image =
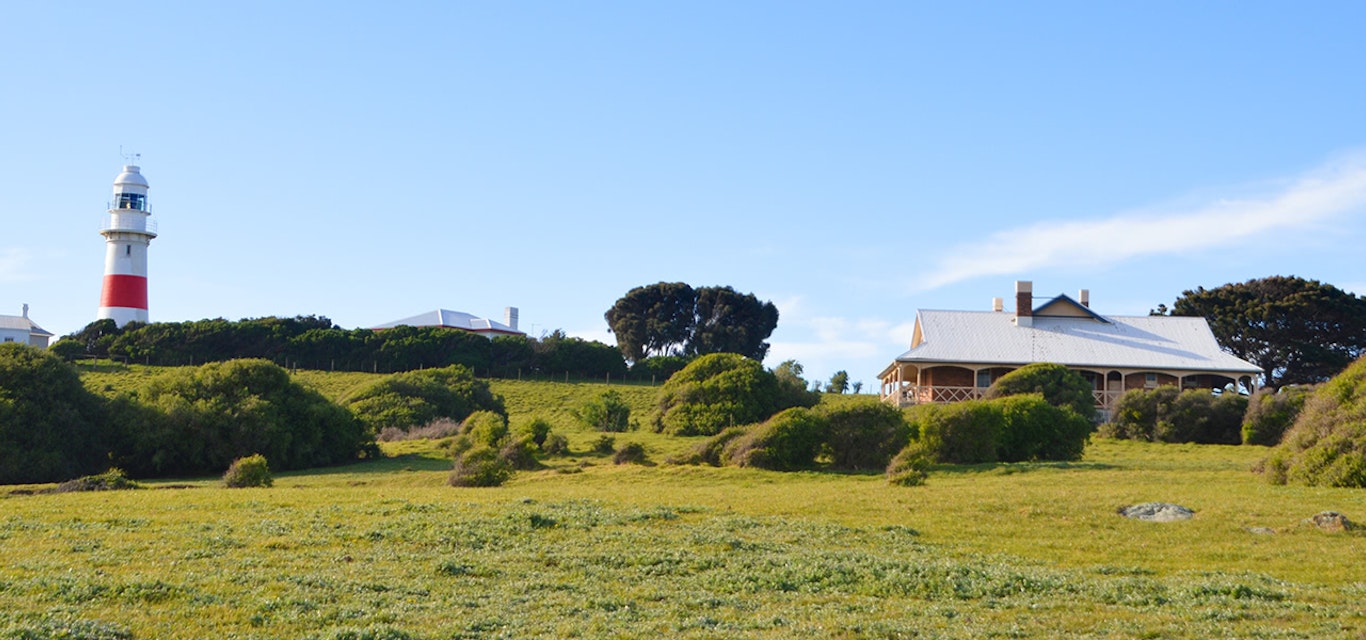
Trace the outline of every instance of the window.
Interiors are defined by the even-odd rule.
[[[131,245],[125,245],[125,255],[131,256]]]
[[[982,371],[978,371],[976,375],[976,386],[979,388],[991,387],[991,373],[988,369]]]
[[[14,338],[12,337],[5,337],[4,340],[4,342],[8,343],[9,342],[14,342]]]
[[[1145,373],[1145,387],[1153,387],[1157,386],[1157,373]]]
[[[116,208],[121,209],[126,209],[145,210],[146,206],[146,196],[141,194],[119,193]]]

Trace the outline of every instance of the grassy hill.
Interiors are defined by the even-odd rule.
[[[362,464],[280,475],[273,489],[222,490],[213,479],[148,483],[149,489],[116,493],[37,495],[0,493],[0,638],[463,638],[490,637],[940,637],[1245,638],[1362,637],[1365,633],[1366,535],[1322,532],[1301,521],[1327,508],[1366,521],[1366,491],[1269,485],[1248,471],[1266,449],[1097,440],[1079,462],[938,467],[924,487],[892,488],[877,474],[788,473],[688,466],[618,466],[581,448],[544,471],[520,473],[496,489],[457,489],[444,485],[450,463],[438,443],[385,443],[386,458]],[[510,382],[495,382],[515,421],[542,414],[580,443],[595,435],[573,425],[566,409],[605,386]],[[1191,521],[1161,524],[1123,519],[1115,509],[1147,500],[1175,502],[1197,510]],[[326,394],[342,394],[367,380],[299,373]],[[692,440],[635,432],[656,460]],[[613,386],[641,411],[651,394]],[[118,380],[90,379],[91,384],[117,386]]]

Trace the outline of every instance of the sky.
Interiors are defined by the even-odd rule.
[[[823,2],[779,1],[585,2],[260,2],[22,3],[7,7],[0,33],[0,313],[18,315],[26,302],[34,322],[61,336],[96,319],[105,250],[99,231],[124,154],[138,154],[159,234],[148,252],[151,321],[322,315],[344,328],[366,327],[444,307],[500,320],[507,305],[520,308],[520,328],[534,336],[554,330],[613,343],[602,314],[633,287],[664,281],[733,288],[776,303],[780,314],[766,366],[796,358],[812,380],[843,370],[872,393],[880,371],[908,347],[917,309],[990,309],[993,296],[1013,300],[1015,280],[1030,280],[1041,299],[1088,288],[1093,309],[1105,315],[1141,315],[1193,288],[1292,274],[1366,294],[1366,38],[1366,2]]]

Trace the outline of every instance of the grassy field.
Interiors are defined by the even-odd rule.
[[[481,638],[485,637],[908,638],[1048,637],[1139,638],[1366,638],[1366,535],[1322,532],[1301,522],[1322,509],[1366,521],[1366,491],[1270,486],[1248,471],[1265,449],[1094,441],[1081,462],[935,468],[926,487],[890,488],[879,475],[774,472],[665,465],[614,467],[606,457],[584,453],[592,434],[575,427],[566,409],[606,386],[497,382],[515,422],[540,414],[572,438],[575,453],[494,489],[457,489],[444,485],[450,464],[439,441],[386,443],[386,458],[363,464],[279,475],[274,489],[222,490],[212,478],[149,483],[145,490],[98,494],[27,495],[0,488],[0,638]],[[1115,513],[1120,506],[1149,501],[1177,502],[1198,512],[1191,521],[1163,524],[1126,520]],[[644,443],[655,463],[697,441],[635,432],[617,438]],[[648,407],[651,395],[614,386],[636,407]],[[328,386],[333,396],[365,378]]]

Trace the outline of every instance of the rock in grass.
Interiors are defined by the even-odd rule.
[[[1126,518],[1157,522],[1170,522],[1191,519],[1194,514],[1192,510],[1183,506],[1169,503],[1150,502],[1120,508],[1118,512]]]
[[[1323,531],[1336,533],[1351,530],[1356,528],[1356,524],[1352,522],[1341,513],[1334,511],[1323,511],[1305,520],[1306,524],[1311,524]]]

